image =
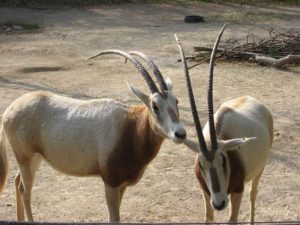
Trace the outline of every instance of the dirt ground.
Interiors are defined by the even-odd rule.
[[[250,29],[262,36],[268,34],[259,27],[273,24],[281,30],[300,27],[300,7],[267,7],[255,8],[201,3],[190,5],[159,5],[129,4],[65,10],[43,9],[0,8],[0,23],[9,20],[41,24],[43,28],[38,32],[10,34],[0,34],[0,115],[10,103],[23,94],[35,90],[47,90],[63,95],[86,99],[108,97],[131,103],[137,101],[126,85],[127,81],[148,92],[144,81],[131,64],[124,64],[124,60],[116,56],[106,56],[90,62],[87,58],[105,49],[140,50],[153,57],[165,76],[169,76],[173,80],[175,93],[179,99],[180,113],[190,137],[195,137],[195,133],[185,87],[182,65],[176,62],[179,57],[177,46],[174,39],[174,33],[178,34],[188,55],[192,53],[192,46],[212,44],[225,20],[237,16],[239,21],[232,23],[225,32],[223,39],[244,37]],[[299,151],[300,137],[300,69],[296,67],[281,70],[245,63],[218,63],[215,69],[215,108],[224,101],[242,95],[252,95],[266,104],[273,113],[275,129],[275,139],[270,157],[261,180],[257,200],[256,221],[300,220],[300,155]],[[204,206],[202,194],[194,174],[194,164],[195,154],[182,145],[177,145],[166,139],[157,157],[149,165],[141,181],[136,185],[129,188],[125,194],[121,208],[121,217],[123,222],[202,222],[204,217]],[[70,177],[57,172],[44,163],[37,175],[32,195],[32,206],[35,220],[54,222],[107,222],[107,211],[104,195],[104,185],[99,177],[84,178]],[[13,180],[17,170],[17,166],[13,154],[9,151],[10,170],[7,185],[0,197],[0,220],[16,220],[16,207]],[[206,101],[207,63],[190,70],[203,125],[206,120]],[[246,187],[239,218],[242,221],[248,221],[250,215],[248,185]],[[184,15],[200,14],[206,18],[206,22],[199,24],[187,24],[183,22]],[[216,221],[226,221],[228,213],[227,209],[215,215]],[[251,10],[260,13],[258,17],[249,18],[240,12]]]

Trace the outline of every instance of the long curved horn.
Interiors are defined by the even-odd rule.
[[[137,51],[129,51],[129,54],[138,56],[147,62],[147,63],[151,68],[153,71],[154,75],[155,75],[158,82],[160,86],[161,91],[169,90],[162,75],[158,68],[153,61],[148,56],[141,52]]]
[[[214,120],[213,100],[213,75],[214,67],[215,57],[220,40],[223,33],[227,25],[225,24],[222,28],[214,44],[214,46],[210,57],[209,70],[209,75],[208,94],[208,117],[210,134],[211,142],[212,152],[215,152],[216,151],[218,147],[216,134]]]
[[[130,62],[138,69],[138,70],[144,78],[146,81],[152,93],[158,93],[159,91],[155,84],[153,80],[147,71],[139,61],[138,61],[134,58],[128,53],[124,51],[113,49],[109,50],[108,50],[101,52],[98,54],[89,58],[88,60],[95,58],[102,55],[111,54],[115,54],[120,55],[131,61]]]
[[[205,155],[209,154],[208,153],[208,152],[205,140],[203,134],[201,125],[197,110],[191,83],[188,69],[184,53],[180,42],[176,34],[175,33],[175,38],[177,42],[179,49],[181,57],[182,63],[183,61],[183,65],[188,93],[190,104],[192,111],[193,118],[197,133],[199,143],[201,152]]]

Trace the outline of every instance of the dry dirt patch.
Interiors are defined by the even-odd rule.
[[[177,33],[183,42],[186,51],[192,53],[192,47],[199,43],[212,44],[225,19],[215,16],[240,10],[236,7],[207,4],[194,4],[187,6],[127,4],[92,8],[61,10],[44,10],[0,8],[0,21],[15,20],[23,20],[30,23],[43,24],[43,32],[12,35],[0,35],[0,108],[1,114],[14,99],[27,92],[34,90],[49,90],[63,95],[81,98],[90,98],[111,97],[128,103],[137,102],[126,86],[126,80],[142,89],[147,90],[145,83],[132,66],[123,63],[123,59],[116,57],[104,57],[89,63],[87,58],[104,49],[115,48],[126,50],[140,50],[152,56],[164,74],[173,80],[175,94],[179,97],[181,115],[190,135],[195,137],[194,130],[188,103],[181,64],[175,63],[179,56],[173,35]],[[224,63],[216,65],[215,88],[215,107],[219,106],[223,101],[242,95],[251,95],[266,103],[273,112],[275,125],[275,140],[271,155],[261,181],[257,202],[257,221],[300,220],[300,186],[299,149],[300,117],[299,68],[282,71],[250,64],[230,64]],[[204,214],[204,206],[202,196],[193,171],[195,155],[183,146],[176,145],[169,141],[165,141],[159,154],[149,166],[140,182],[126,191],[121,209],[121,216],[124,222],[193,222],[202,221]],[[107,212],[102,181],[98,178],[79,178],[62,175],[44,164],[38,172],[33,190],[32,207],[36,221],[47,221],[66,222],[73,221],[96,222],[106,222]],[[251,29],[255,30],[259,26],[275,23],[283,30],[299,26],[299,20],[293,16],[287,20],[282,17],[269,18],[251,23],[241,18],[242,22],[230,25],[223,38],[242,37]],[[9,154],[10,172],[5,191],[0,195],[0,220],[16,220],[16,210],[13,179],[17,169],[14,157],[10,150]],[[203,65],[191,70],[191,74],[202,121],[206,121],[206,87],[207,65]],[[183,24],[184,15],[200,14],[208,18],[207,22],[202,24]],[[250,216],[247,188],[241,208],[240,220],[247,221]],[[299,8],[284,8],[280,12],[299,16]],[[226,221],[228,210],[216,214],[217,221]],[[256,10],[269,10],[265,8]]]

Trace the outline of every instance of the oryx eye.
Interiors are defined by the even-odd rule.
[[[152,106],[154,112],[157,113],[159,112],[159,109],[155,103],[153,103]]]
[[[178,103],[178,99],[176,99],[176,103],[178,106],[179,101]]]

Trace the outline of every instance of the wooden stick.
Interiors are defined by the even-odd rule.
[[[259,64],[276,67],[282,67],[289,64],[295,64],[300,65],[300,55],[290,55],[283,57],[279,59],[271,58],[273,57],[268,57],[260,55],[256,55],[254,58],[255,62],[259,63]]]

